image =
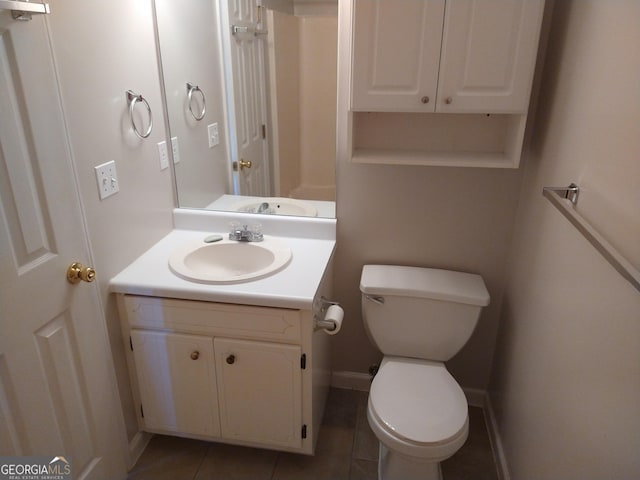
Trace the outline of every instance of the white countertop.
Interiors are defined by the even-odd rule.
[[[204,284],[185,280],[173,274],[169,268],[168,259],[172,251],[185,242],[202,239],[211,234],[219,234],[227,237],[229,232],[219,231],[185,230],[174,230],[147,251],[121,272],[110,280],[110,292],[138,295],[253,305],[311,310],[314,297],[334,250],[336,240],[292,237],[275,237],[287,243],[292,251],[292,259],[284,269],[267,277],[235,284]]]

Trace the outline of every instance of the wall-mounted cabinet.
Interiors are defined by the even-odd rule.
[[[519,163],[537,54],[545,0],[410,0],[392,1],[353,0],[340,4],[340,20],[339,77],[341,96],[339,100],[340,121],[345,133],[339,136],[341,152],[354,162],[495,167],[517,167]]]

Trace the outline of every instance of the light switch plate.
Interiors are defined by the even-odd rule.
[[[209,147],[211,148],[219,144],[220,143],[219,136],[219,131],[217,122],[212,124],[208,125],[208,129]]]
[[[169,167],[169,158],[167,145],[166,141],[162,141],[157,143],[160,165],[161,170],[164,170]]]
[[[115,161],[110,161],[95,167],[95,172],[100,199],[102,200],[118,192],[119,190],[119,186],[116,169]]]
[[[171,140],[172,151],[174,163],[175,164],[179,163],[180,161],[179,145],[177,137],[172,137]]]

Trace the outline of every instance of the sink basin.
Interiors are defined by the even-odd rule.
[[[290,260],[292,255],[290,248],[283,242],[266,236],[262,242],[240,242],[229,240],[222,240],[215,243],[206,243],[201,240],[184,245],[174,251],[169,258],[169,266],[173,273],[185,279],[201,283],[222,284],[234,283],[257,279],[273,274],[286,266]]]
[[[294,199],[281,197],[266,198],[246,200],[235,205],[234,209],[239,212],[258,213],[282,215],[308,216],[317,217],[317,209],[312,205],[306,202]],[[269,204],[265,211],[261,212],[258,211],[264,203]]]

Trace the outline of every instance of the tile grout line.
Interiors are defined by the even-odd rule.
[[[361,403],[359,400],[358,394],[355,395],[356,401],[356,419],[353,438],[350,459],[351,459],[349,467],[349,478],[350,480],[353,472],[354,461],[356,460],[355,456],[356,452],[356,443],[358,439],[358,435],[360,430],[360,425],[362,417],[361,407]]]
[[[273,466],[270,477],[269,476],[270,480],[274,480],[275,474],[277,470],[277,467],[281,457],[281,452],[277,452],[277,453]]]
[[[207,442],[210,444],[208,444],[206,449],[195,472],[193,478],[192,476],[192,480],[196,480],[199,474],[200,470],[212,447],[212,442]]]

